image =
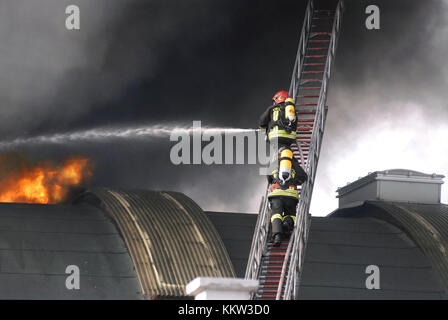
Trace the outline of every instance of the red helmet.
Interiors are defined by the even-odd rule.
[[[282,90],[282,91],[277,92],[272,99],[276,105],[277,104],[283,102],[288,98],[289,98],[289,95],[287,91]]]

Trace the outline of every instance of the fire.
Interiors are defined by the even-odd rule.
[[[89,159],[81,157],[72,157],[63,161],[61,165],[56,165],[50,162],[42,162],[35,165],[29,165],[22,159],[13,158],[14,163],[11,167],[11,157],[7,155],[0,155],[0,165],[2,169],[0,172],[0,202],[35,203],[53,204],[58,203],[64,200],[70,188],[81,184],[91,177],[92,173],[92,165]]]

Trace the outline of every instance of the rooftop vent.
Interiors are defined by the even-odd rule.
[[[350,207],[358,204],[363,201],[370,200],[375,200],[432,204],[436,204],[441,202],[441,187],[444,176],[437,174],[426,174],[416,171],[401,169],[392,169],[394,170],[376,171],[345,186],[337,189],[339,201],[339,208]]]

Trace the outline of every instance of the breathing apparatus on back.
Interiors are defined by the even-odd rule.
[[[282,184],[284,184],[289,180],[291,179],[292,172],[292,164],[293,154],[291,150],[285,147],[279,149],[279,164],[278,177],[282,182]]]

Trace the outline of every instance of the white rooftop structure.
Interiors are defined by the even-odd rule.
[[[234,278],[224,278],[202,277],[197,277],[186,285],[186,291],[188,295],[195,296],[195,300],[249,300],[252,293],[256,291],[259,284],[258,280]]]
[[[361,201],[372,200],[377,200],[399,202],[406,202],[430,204],[436,204],[441,202],[441,186],[444,182],[443,181],[444,176],[439,174],[427,174],[411,170],[401,169],[391,169],[393,170],[376,171],[345,186],[337,189],[339,201],[339,208],[349,207],[359,205]]]

